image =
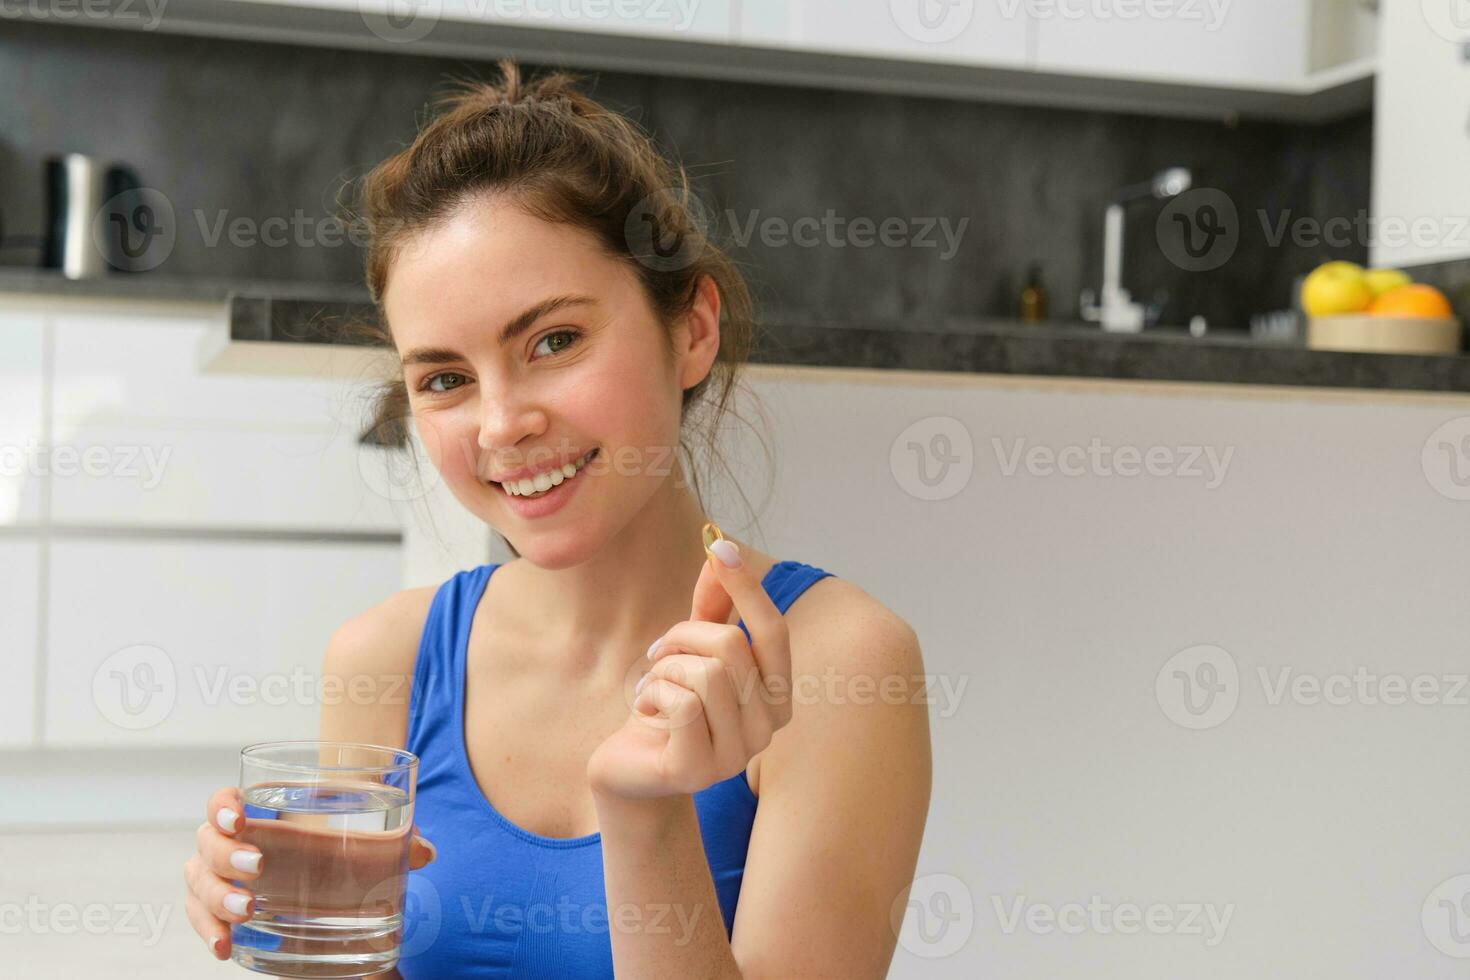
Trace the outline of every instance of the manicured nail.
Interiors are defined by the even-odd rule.
[[[742,562],[737,545],[727,539],[719,539],[709,546],[709,550],[728,568],[737,568],[741,567]]]
[[[662,642],[664,637],[660,637],[654,641],[649,647],[646,654],[647,659],[652,660],[655,652]]]
[[[211,952],[216,958],[220,955],[221,947],[221,940],[217,937],[211,937],[206,939],[207,946]]]
[[[635,687],[635,696],[640,693],[643,688],[649,680],[652,675],[650,672],[642,676]]]
[[[240,871],[250,873],[258,873],[262,854],[258,852],[246,850],[237,850],[232,853],[230,859],[231,866]]]
[[[235,915],[245,915],[248,905],[250,899],[247,895],[236,892],[231,892],[224,897],[223,904],[226,910]]]
[[[238,818],[238,814],[233,810],[229,808],[221,808],[217,813],[217,824],[226,831],[232,833],[235,831]]]

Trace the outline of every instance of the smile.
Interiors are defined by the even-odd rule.
[[[597,454],[598,450],[594,449],[572,463],[565,464],[559,469],[539,474],[534,478],[525,478],[518,481],[496,484],[510,496],[534,498],[542,495],[566,481],[575,477]]]

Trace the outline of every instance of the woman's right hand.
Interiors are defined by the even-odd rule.
[[[230,925],[248,921],[253,913],[253,892],[232,883],[255,881],[260,875],[263,859],[260,849],[237,839],[244,826],[244,809],[238,788],[228,787],[217,791],[210,797],[206,810],[206,819],[196,832],[196,851],[183,866],[187,889],[186,910],[189,921],[216,959],[223,960],[230,956]],[[410,846],[409,867],[413,870],[423,867],[435,858],[435,848],[425,839],[414,833]]]
[[[227,787],[217,791],[209,798],[205,821],[196,832],[196,851],[183,866],[187,888],[186,911],[190,923],[219,961],[230,957],[230,924],[248,921],[253,911],[251,892],[233,884],[233,879],[248,883],[259,877],[263,856],[258,848],[236,840],[236,835],[243,829],[244,811],[238,787]]]

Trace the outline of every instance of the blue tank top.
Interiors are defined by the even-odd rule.
[[[435,862],[410,874],[405,906],[405,926],[399,971],[406,980],[496,979],[614,980],[599,833],[573,838],[550,838],[527,831],[498,813],[473,777],[464,743],[464,689],[467,642],[474,614],[496,563],[456,573],[435,592],[421,638],[411,691],[407,748],[420,758],[415,807],[415,825],[438,848]],[[733,924],[757,802],[744,771],[694,794],[699,827],[728,936]],[[802,563],[782,560],[763,577],[763,587],[783,614],[810,585],[832,573]],[[655,910],[640,910],[642,927],[668,929],[675,938],[688,932],[672,912],[657,923]],[[617,928],[629,927],[627,919],[615,918]]]

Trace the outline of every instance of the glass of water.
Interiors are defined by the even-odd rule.
[[[405,750],[373,745],[325,741],[290,741],[252,744],[241,751],[240,783],[246,824],[237,838],[257,846],[263,855],[260,877],[246,885],[256,896],[251,920],[232,926],[232,960],[254,971],[290,978],[353,978],[384,972],[396,966],[403,932],[403,914],[418,758]]]

